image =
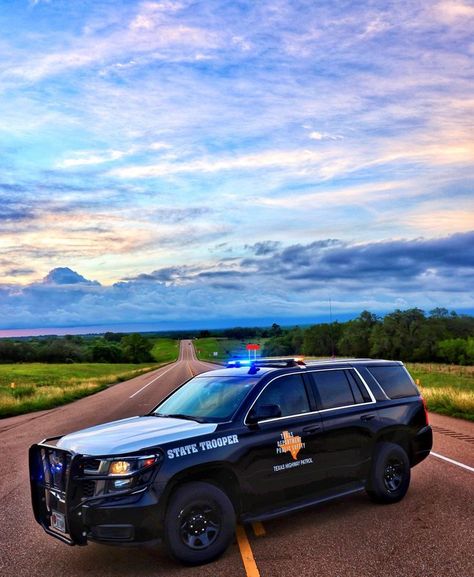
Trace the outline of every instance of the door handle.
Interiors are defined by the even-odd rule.
[[[303,430],[304,433],[314,433],[322,429],[320,425],[312,425],[310,426],[304,427]]]
[[[367,415],[362,415],[360,418],[361,421],[369,421],[375,418],[375,414],[365,414]]]

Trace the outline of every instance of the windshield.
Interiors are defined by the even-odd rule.
[[[158,416],[179,416],[179,418],[190,418],[198,421],[221,422],[229,420],[236,411],[245,397],[259,379],[244,377],[217,377],[207,376],[193,378],[180,388],[154,410],[154,414]]]

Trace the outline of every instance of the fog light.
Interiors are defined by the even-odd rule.
[[[113,481],[113,487],[116,489],[125,489],[132,485],[134,479],[132,478],[128,478],[130,479],[120,479]]]

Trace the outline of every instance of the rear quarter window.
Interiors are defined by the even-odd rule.
[[[378,382],[388,397],[392,399],[410,396],[419,395],[419,391],[417,390],[404,366],[397,365],[395,366],[370,366],[366,368]]]

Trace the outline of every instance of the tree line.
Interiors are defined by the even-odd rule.
[[[474,317],[467,315],[459,315],[444,308],[437,308],[426,314],[422,309],[415,308],[404,311],[398,310],[381,317],[364,310],[356,319],[345,322],[322,323],[305,328],[280,329],[280,333],[266,341],[263,354],[267,356],[302,354],[309,356],[336,356],[386,358],[417,362],[441,362],[459,364],[474,364]]]
[[[155,341],[138,333],[124,334],[108,332],[99,337],[85,337],[73,335],[67,335],[63,337],[49,337],[22,339],[0,339],[0,363],[34,362],[55,363],[94,362],[99,363],[140,363],[151,362],[155,360],[151,352]]]

